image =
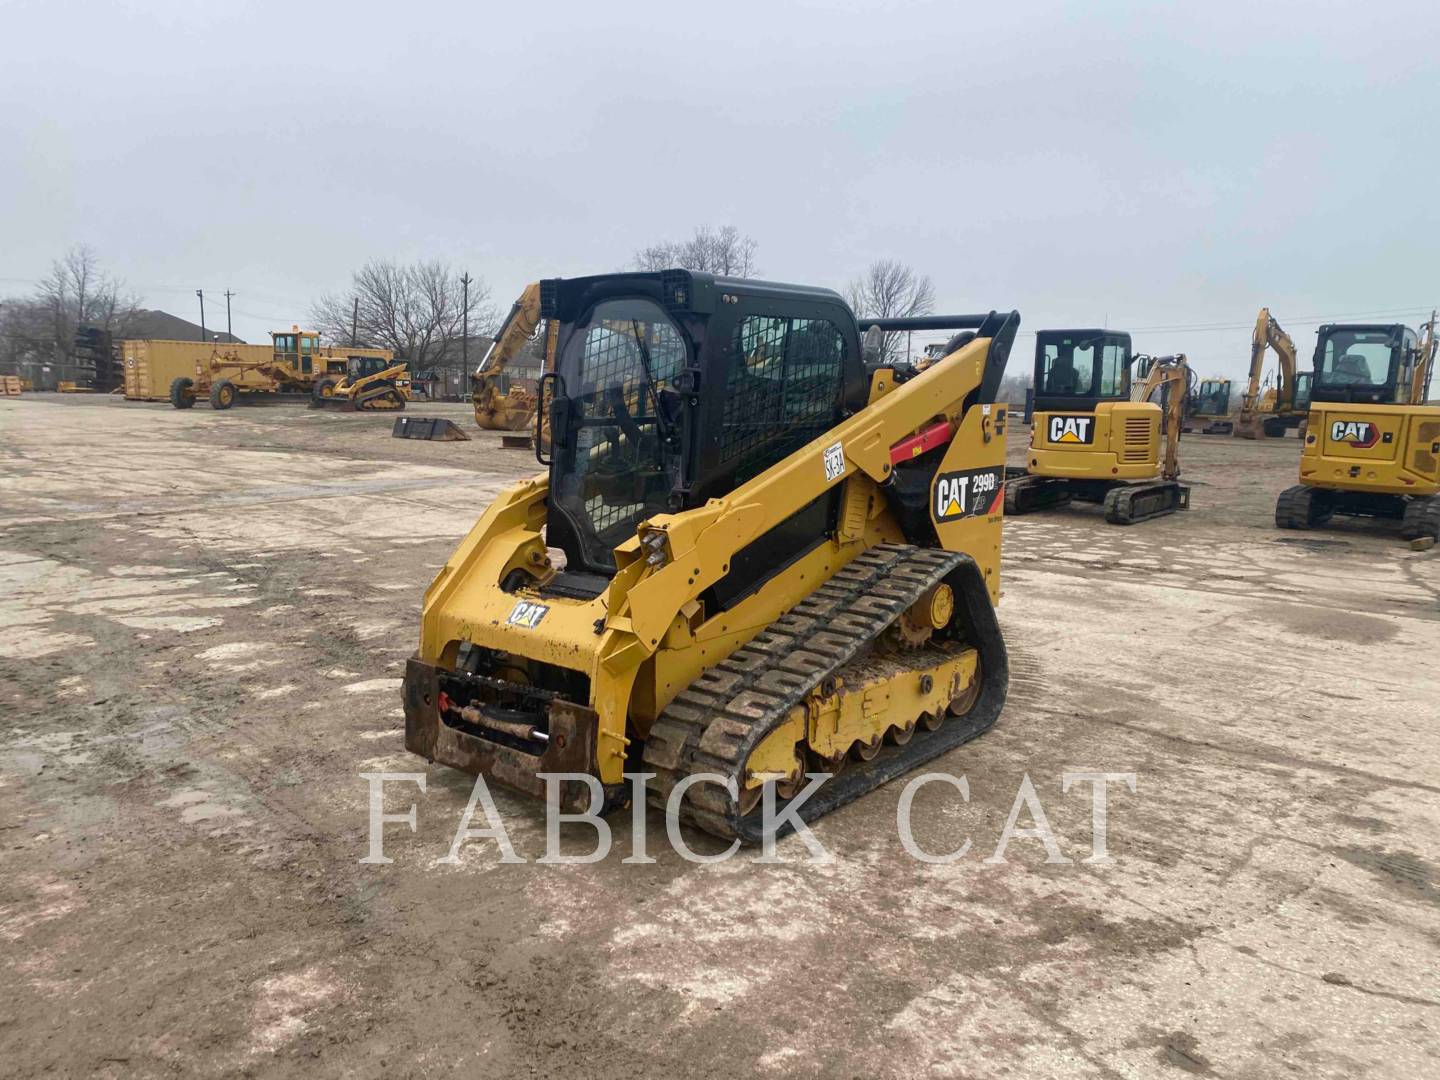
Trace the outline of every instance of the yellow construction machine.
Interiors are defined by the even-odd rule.
[[[1258,312],[1252,336],[1251,361],[1247,386],[1234,432],[1241,438],[1283,437],[1287,430],[1303,428],[1308,411],[1310,388],[1310,375],[1298,371],[1296,346],[1291,338],[1280,326],[1266,306]],[[1272,386],[1269,377],[1262,378],[1267,346],[1276,352],[1278,367]]]
[[[1398,324],[1326,324],[1317,331],[1313,391],[1299,471],[1299,484],[1283,491],[1276,504],[1276,525],[1282,529],[1309,529],[1323,524],[1335,515],[1399,519],[1402,538],[1440,537],[1440,406],[1426,405],[1436,350],[1434,314],[1420,333]]]
[[[411,382],[406,361],[395,363],[383,357],[350,357],[344,375],[328,374],[316,380],[312,393],[311,407],[349,411],[402,410],[411,398]]]
[[[1014,515],[1062,506],[1074,500],[1103,504],[1106,520],[1113,524],[1130,524],[1189,508],[1189,488],[1179,483],[1178,447],[1190,370],[1183,357],[1149,358],[1142,381],[1132,386],[1132,366],[1136,361],[1129,334],[1105,329],[1062,329],[1037,332],[1030,442],[1025,469],[1011,470],[1006,486],[1006,511]],[[1148,400],[1158,392],[1164,395],[1164,408]]]
[[[1231,379],[1217,376],[1201,380],[1186,396],[1185,418],[1182,428],[1183,433],[1197,432],[1207,435],[1232,435],[1234,431],[1234,420],[1230,405],[1232,386]]]
[[[528,388],[514,381],[507,367],[534,340],[541,324],[540,283],[530,283],[518,298],[474,375],[473,405],[477,426],[487,430],[517,431],[527,430],[534,425],[536,413],[536,396]],[[545,369],[551,368],[556,328],[553,323],[546,332]]]
[[[169,400],[176,409],[187,409],[205,397],[214,409],[225,410],[242,401],[312,400],[318,384],[329,378],[335,385],[347,378],[356,361],[387,367],[394,362],[391,350],[362,347],[321,346],[319,333],[294,326],[288,331],[272,332],[270,346],[237,343],[212,347],[208,356],[196,359],[192,345],[176,342],[146,342],[140,356],[148,354],[150,370],[147,381],[153,383],[160,371],[170,371]],[[127,372],[133,372],[136,351],[127,345]]]
[[[859,323],[840,296],[829,290],[676,270],[541,281],[539,311],[555,328],[555,362],[538,386],[554,439],[542,474],[499,495],[425,592],[419,645],[404,678],[405,745],[416,754],[539,797],[548,794],[543,774],[575,773],[552,792],[566,810],[614,809],[629,798],[625,773],[654,773],[646,797],[703,830],[753,843],[764,834],[763,790],[808,821],[980,734],[995,722],[1007,692],[1009,663],[992,605],[998,599],[1006,409],[995,397],[1020,318],[1016,312]],[[866,324],[879,330],[966,330],[955,347],[921,374],[867,362],[859,334]],[[807,787],[806,771],[840,774]]]

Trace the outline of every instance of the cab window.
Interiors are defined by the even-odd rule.
[[[750,315],[741,320],[735,331],[725,389],[725,401],[720,438],[721,463],[737,462],[737,483],[757,473],[827,430],[835,421],[843,387],[844,340],[838,327],[828,320]]]
[[[1075,341],[1064,339],[1058,342],[1048,343],[1044,346],[1044,362],[1042,395],[1073,396],[1082,397],[1091,396],[1092,392],[1096,346],[1094,341]]]
[[[1123,343],[1111,343],[1103,345],[1100,383],[1098,397],[1113,397],[1123,393],[1123,383],[1126,355],[1126,348]]]

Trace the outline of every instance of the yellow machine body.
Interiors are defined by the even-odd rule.
[[[1427,496],[1440,494],[1440,406],[1399,406],[1383,404],[1314,403],[1311,408],[1298,476],[1302,484],[1348,491]]]
[[[621,568],[607,591],[590,601],[546,597],[544,619],[525,631],[516,630],[515,609],[528,593],[505,593],[497,587],[515,569],[527,570],[539,584],[553,572],[543,538],[548,482],[543,475],[506,490],[492,503],[425,592],[418,659],[450,666],[462,641],[585,673],[590,677],[598,736],[594,766],[603,783],[620,783],[628,745],[627,724],[642,739],[660,711],[704,670],[753,638],[856,556],[879,544],[904,542],[904,535],[877,486],[887,478],[890,434],[863,413],[819,443],[806,447],[726,498],[686,513],[650,521],[687,552],[657,573],[648,573],[637,537],[616,552]],[[777,575],[735,608],[708,618],[698,599],[706,584],[726,571],[731,554],[777,522],[765,502],[775,488],[817,489],[818,457],[837,440],[855,449],[844,491],[841,531]],[[1002,501],[996,488],[991,512],[936,525],[944,548],[970,554],[981,568],[993,603],[999,602]],[[1006,406],[998,403],[988,416],[972,408],[953,438],[939,473],[1003,467]],[[930,414],[919,378],[894,393],[906,392],[916,427]],[[971,359],[955,358],[952,374],[980,366],[988,341],[967,347]],[[875,379],[872,401],[892,391],[886,377]]]
[[[438,573],[423,597],[419,647],[405,674],[406,746],[427,757],[541,796],[543,773],[584,772],[618,793],[628,763],[684,771],[678,759],[697,748],[673,741],[683,717],[710,725],[699,739],[751,740],[733,761],[738,797],[728,804],[721,788],[685,803],[692,822],[719,834],[753,838],[749,816],[766,777],[802,784],[807,761],[870,760],[889,736],[900,761],[944,745],[946,711],[978,699],[976,735],[998,715],[1008,668],[992,608],[999,598],[1007,406],[976,399],[995,392],[1019,315],[953,317],[990,334],[957,335],[952,351],[924,371],[898,377],[893,367],[862,368],[853,316],[833,292],[669,272],[545,283],[558,290],[621,292],[616,304],[640,304],[625,290],[660,286],[687,327],[689,367],[671,379],[651,376],[662,340],[636,322],[583,314],[605,307],[579,300],[561,341],[635,355],[646,374],[587,391],[619,420],[579,429],[559,411],[553,471],[501,492]],[[587,573],[594,594],[578,591],[576,567],[556,565],[556,517],[572,478],[586,478],[585,507],[628,501],[630,478],[593,470],[639,420],[649,422],[681,400],[697,419],[723,414],[730,387],[787,386],[797,409],[830,368],[815,367],[817,340],[844,345],[848,411],[816,423],[823,433],[691,507],[649,513],[614,534],[613,574]],[[847,588],[851,656],[864,659],[804,683],[819,658],[803,640],[774,657],[803,666],[769,674],[754,714],[734,658],[765,643],[812,605]],[[772,563],[753,554],[798,522],[819,521]],[[493,696],[543,697],[522,725]],[[763,328],[777,345],[732,351],[743,327]],[[951,638],[962,609],[981,612],[987,631]],[[716,711],[700,717],[686,701],[715,694]],[[572,366],[556,372],[556,386],[587,384]],[[886,588],[905,606],[876,614]],[[936,722],[906,751],[919,716]],[[878,591],[845,584],[873,572]],[[734,565],[748,584],[724,593]],[[703,370],[715,397],[694,389]],[[577,441],[576,432],[600,431],[599,442]],[[698,452],[715,445],[696,427]],[[561,801],[589,802],[571,790]]]
[[[1061,478],[1139,481],[1155,479],[1161,475],[1161,407],[1149,402],[1100,402],[1093,413],[1052,412],[1033,415],[1028,467],[1032,475]]]

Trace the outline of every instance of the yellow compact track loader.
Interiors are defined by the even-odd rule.
[[[534,339],[542,323],[539,282],[527,286],[515,303],[474,375],[473,406],[477,426],[487,430],[518,431],[533,427],[536,415],[536,397],[529,389],[513,382],[508,366]],[[546,333],[545,369],[552,368],[556,328],[552,322]]]
[[[411,382],[406,361],[395,362],[385,358],[351,357],[348,361],[348,368],[344,375],[329,374],[316,379],[312,394],[311,407],[350,411],[402,411],[411,397]]]
[[[1399,519],[1402,539],[1440,538],[1440,406],[1426,406],[1436,347],[1434,316],[1420,334],[1400,324],[1328,324],[1318,329],[1312,398],[1299,471],[1299,484],[1284,491],[1277,500],[1276,523],[1279,528],[1308,529],[1324,524],[1334,515]]]
[[[1020,514],[1062,506],[1074,500],[1103,504],[1107,522],[1128,525],[1188,508],[1190,488],[1179,483],[1178,449],[1189,371],[1183,356],[1149,361],[1148,376],[1132,388],[1132,366],[1136,360],[1128,333],[1101,329],[1044,330],[1037,332],[1031,433],[1026,469],[1012,470],[1006,485],[1006,512]],[[1167,404],[1163,408],[1148,399],[1161,391]]]
[[[611,810],[629,798],[624,773],[652,772],[647,798],[663,808],[678,787],[681,819],[716,835],[757,842],[762,836],[764,786],[771,783],[780,805],[805,793],[795,815],[809,821],[987,730],[1000,712],[1008,687],[1008,657],[992,605],[998,599],[1006,406],[995,401],[1018,313],[858,322],[841,297],[828,290],[667,270],[540,282],[540,313],[556,327],[555,364],[538,386],[552,438],[545,473],[499,495],[439,572],[424,596],[419,652],[408,662],[403,691],[406,747],[416,754],[540,797],[547,793],[542,773],[580,773],[594,779],[565,781],[556,795],[570,812],[590,809],[594,782]],[[953,348],[921,374],[866,363],[859,331],[954,330]],[[840,775],[807,789],[805,773],[817,769]]]

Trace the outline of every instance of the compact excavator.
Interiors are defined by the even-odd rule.
[[[542,322],[539,283],[531,283],[522,291],[475,372],[472,400],[477,425],[485,430],[523,431],[533,426],[536,414],[536,397],[527,387],[514,382],[508,366],[534,341]],[[552,326],[545,332],[545,369],[551,368],[556,327]]]
[[[1400,520],[1402,539],[1440,538],[1440,406],[1427,405],[1436,350],[1436,320],[1434,314],[1419,334],[1400,324],[1326,324],[1317,331],[1312,398],[1299,469],[1299,483],[1280,494],[1274,515],[1278,528],[1307,529],[1322,525],[1336,515]]]
[[[999,714],[1008,688],[1008,656],[992,606],[998,599],[1007,406],[995,398],[1020,317],[1013,312],[858,321],[839,294],[824,289],[676,270],[541,281],[537,311],[555,327],[553,367],[540,378],[537,418],[549,416],[551,439],[535,446],[545,472],[497,496],[434,579],[424,596],[419,647],[404,677],[405,746],[413,753],[577,811],[616,809],[629,799],[626,773],[649,772],[648,801],[713,834],[755,843],[764,836],[765,785],[773,785],[774,803],[807,822],[989,729]],[[922,372],[877,363],[861,344],[875,331],[949,329],[954,346]],[[548,790],[543,774],[585,774]]]
[[[1190,489],[1179,482],[1178,449],[1190,372],[1184,357],[1142,358],[1132,353],[1130,335],[1107,329],[1068,329],[1037,331],[1031,432],[1026,468],[1011,470],[1006,485],[1006,511],[1014,515],[1063,506],[1074,500],[1103,504],[1107,522],[1124,526],[1189,508]],[[1140,359],[1146,361],[1139,383],[1132,379],[1132,366]],[[1164,407],[1149,400],[1158,393],[1163,394]]]

